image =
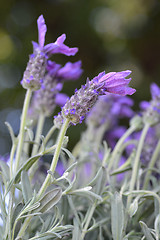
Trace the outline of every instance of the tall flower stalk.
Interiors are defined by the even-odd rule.
[[[50,170],[54,175],[54,172],[56,168],[58,161],[61,149],[65,135],[70,122],[70,120],[68,119],[66,119],[61,129],[58,137],[56,150],[54,154],[52,162],[51,163]],[[52,177],[50,173],[48,173],[46,178],[43,184],[38,193],[37,200],[39,200],[43,195],[47,187],[49,186],[51,178]]]
[[[26,119],[28,109],[31,97],[32,91],[31,89],[28,89],[26,93],[26,95],[23,108],[21,120],[20,130],[18,139],[18,143],[16,155],[15,162],[15,171],[17,171],[19,167],[20,163],[20,159],[21,157],[23,144],[24,138],[25,129]]]

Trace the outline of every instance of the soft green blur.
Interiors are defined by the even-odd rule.
[[[142,100],[146,100],[150,99],[149,85],[152,81],[159,83],[160,69],[160,24],[160,2],[156,0],[87,0],[32,0],[20,1],[1,1],[0,4],[0,100],[0,154],[8,153],[10,146],[10,138],[3,121],[9,121],[12,125],[16,134],[18,133],[20,110],[22,106],[25,92],[20,85],[20,81],[28,60],[28,55],[32,53],[32,40],[37,41],[37,28],[36,21],[40,13],[44,15],[48,29],[46,37],[46,43],[54,42],[59,35],[66,32],[67,38],[65,42],[69,47],[79,47],[79,52],[75,57],[57,56],[54,59],[63,64],[67,61],[73,61],[82,60],[84,72],[80,80],[75,82],[67,82],[64,87],[63,91],[71,95],[75,88],[79,88],[85,81],[87,77],[92,78],[100,72],[105,70],[106,72],[113,71],[119,71],[129,69],[133,71],[131,85],[138,90],[133,97],[136,103],[135,109],[138,109],[138,103]],[[75,142],[79,137],[79,133],[84,126],[81,124],[68,132],[73,132],[70,138]],[[53,122],[50,118],[45,130]]]

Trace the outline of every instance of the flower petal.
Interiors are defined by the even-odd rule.
[[[38,33],[39,45],[40,47],[44,47],[45,40],[45,36],[47,29],[44,18],[43,19],[43,15],[40,15],[37,21],[38,29]]]

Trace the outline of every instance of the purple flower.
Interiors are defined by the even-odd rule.
[[[146,121],[150,123],[150,125],[152,125],[157,124],[160,120],[160,88],[154,83],[152,83],[150,89],[151,90],[152,100],[150,102],[144,101],[143,100],[140,104],[140,107],[142,110],[143,121],[146,122]]]
[[[143,146],[141,156],[140,155],[141,163],[142,163],[144,167],[147,167],[150,161],[155,149],[160,137],[160,133],[159,128],[160,130],[160,124],[157,124],[156,126],[150,127],[147,133]],[[142,131],[138,131],[140,132],[135,132],[125,141],[132,140],[136,140],[138,143],[142,133]],[[128,156],[129,156],[135,147],[134,145],[129,145],[128,147],[127,145],[126,152]],[[160,157],[160,154],[157,156]],[[158,163],[159,162],[155,163],[158,164]]]
[[[81,67],[81,61],[74,63],[69,63],[69,67],[66,67],[67,63],[64,67],[61,68],[61,65],[54,63],[56,62],[48,61],[47,64],[47,69],[48,73],[45,74],[41,89],[35,92],[33,98],[31,108],[34,109],[32,112],[36,112],[44,114],[45,116],[49,116],[52,115],[56,105],[63,106],[66,102],[68,98],[67,95],[58,93],[62,90],[63,84],[63,82],[67,80],[74,80],[78,78],[82,72]],[[63,69],[67,70],[63,72]],[[69,71],[69,73],[66,72]]]
[[[65,66],[58,71],[58,76],[61,80],[61,78],[67,80],[77,80],[81,75],[83,71],[81,68],[81,61],[80,61],[73,63],[69,62],[65,64]]]
[[[72,124],[76,125],[77,123],[81,123],[94,104],[95,104],[98,99],[99,94],[100,95],[106,95],[107,93],[108,92],[113,93],[124,96],[125,95],[129,94],[130,95],[134,93],[135,89],[128,87],[128,83],[130,82],[131,78],[127,79],[124,79],[132,72],[128,70],[127,71],[123,71],[118,73],[111,73],[105,74],[105,72],[100,73],[100,74],[91,81],[90,82],[88,78],[87,81],[85,85],[81,87],[78,91],[75,91],[75,93],[66,103],[62,109],[62,118],[68,118]]]
[[[61,177],[65,171],[65,168],[63,162],[60,160],[59,160],[56,167],[56,171]]]
[[[78,52],[78,48],[74,47],[76,48],[70,48],[63,43],[65,41],[66,37],[65,33],[64,35],[63,33],[61,36],[57,38],[56,42],[54,43],[47,44],[44,48],[45,53],[50,54],[55,54],[60,53],[68,56],[72,56],[73,54],[73,56]]]
[[[105,72],[100,73],[98,76],[93,79],[93,81],[97,81],[99,83],[103,83],[103,90],[104,92],[108,92],[116,94],[123,96],[128,95],[132,95],[136,90],[132,88],[128,87],[128,85],[131,80],[131,78],[127,79],[125,78],[130,75],[131,71],[129,70],[125,70],[127,71],[115,72],[111,72],[107,74],[105,74]]]
[[[34,91],[39,90],[43,81],[46,69],[47,59],[53,54],[60,53],[69,56],[77,54],[78,48],[70,48],[63,43],[66,38],[66,34],[62,34],[56,41],[56,42],[45,45],[44,46],[45,40],[45,36],[47,29],[43,16],[42,14],[38,19],[37,21],[38,29],[38,43],[34,42],[32,42],[33,46],[33,54],[30,55],[29,61],[28,63],[21,82],[22,86],[27,89],[31,89]]]
[[[63,106],[64,106],[68,98],[68,96],[66,94],[62,93],[58,93],[55,98],[55,104],[62,107]]]
[[[160,88],[156,85],[158,84],[152,83],[150,88],[151,90],[152,99],[158,99],[156,98],[160,99]]]
[[[38,51],[39,50],[48,55],[59,53],[69,56],[77,54],[78,48],[70,48],[64,44],[65,38],[66,40],[66,35],[64,34],[57,38],[56,42],[48,44],[44,46],[45,41],[45,37],[47,30],[47,28],[45,24],[45,20],[44,19],[42,14],[38,19],[37,21],[38,29],[38,43],[34,42],[34,41],[32,42],[34,50],[34,51]]]
[[[105,124],[106,125],[106,129],[104,130],[110,129],[114,126],[117,125],[118,120],[121,118],[128,117],[128,118],[132,117],[134,113],[131,107],[133,104],[133,100],[126,96],[120,96],[108,93],[107,92],[105,96],[100,96],[98,100],[94,106],[92,108],[87,116],[86,121],[86,122],[88,126],[91,125],[95,128],[97,128]]]

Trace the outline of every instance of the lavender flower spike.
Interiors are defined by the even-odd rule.
[[[91,108],[95,103],[97,100],[99,95],[104,95],[108,92],[124,96],[128,94],[131,95],[135,92],[135,89],[128,87],[128,83],[130,82],[131,78],[127,79],[124,79],[132,72],[128,70],[120,72],[113,72],[106,74],[103,72],[90,81],[88,79],[85,85],[81,87],[78,91],[75,91],[75,93],[66,103],[62,109],[60,118],[60,114],[57,119],[55,117],[55,123],[58,127],[60,125],[57,121],[61,121],[62,123],[62,119],[68,118],[72,124],[76,125],[77,123],[81,123],[84,118]]]
[[[125,70],[127,71],[115,72],[111,72],[107,74],[105,74],[105,72],[100,73],[95,79],[96,80],[100,83],[104,83],[103,90],[107,92],[114,93],[123,96],[128,95],[132,95],[135,91],[136,90],[129,87],[128,86],[128,85],[131,80],[131,78],[127,79],[125,78],[130,75],[131,71],[129,70]]]
[[[38,43],[34,42],[32,42],[33,46],[33,54],[31,54],[25,71],[21,83],[24,88],[33,90],[34,91],[40,89],[45,74],[46,68],[47,59],[53,54],[59,53],[64,54],[68,56],[77,54],[78,48],[70,48],[63,43],[66,37],[65,34],[61,35],[56,41],[55,43],[51,43],[44,46],[45,41],[45,37],[47,29],[43,15],[42,15],[38,18],[37,22],[38,28]]]
[[[56,106],[57,105],[64,106],[68,98],[65,94],[59,93],[62,89],[63,85],[63,82],[69,80],[75,80],[79,78],[82,72],[81,65],[81,61],[80,61],[73,63],[68,62],[64,67],[51,61],[47,61],[47,66],[46,68],[48,72],[45,74],[43,83],[41,88],[37,91],[35,91],[32,100],[31,107],[32,111],[31,110],[29,111],[33,112],[41,113],[46,116],[50,116],[53,112]]]

